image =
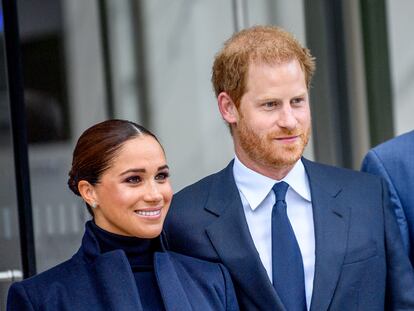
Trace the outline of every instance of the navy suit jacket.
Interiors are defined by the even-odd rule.
[[[111,311],[144,311],[141,304],[135,279],[126,255],[121,249],[101,254],[99,250],[98,243],[90,231],[86,231],[79,251],[69,260],[49,270],[34,277],[13,284],[9,291],[7,310],[12,311]],[[166,311],[215,310],[239,310],[230,277],[226,269],[222,266],[171,252],[159,252],[154,255],[154,268],[158,284]]]
[[[414,244],[414,227],[414,130],[386,142],[370,150],[365,157],[363,161],[361,170],[381,176],[386,180],[388,187],[390,196],[390,200],[397,219],[406,249],[410,256],[411,263],[414,265]]]
[[[373,175],[327,166],[302,159],[310,182],[314,220],[316,257],[311,311],[337,310],[343,311],[362,310],[366,311],[395,310],[414,310],[414,273],[404,250],[395,218],[388,204],[388,193],[381,179]],[[285,310],[277,293],[273,287],[262,264],[250,234],[244,214],[240,197],[233,175],[233,161],[223,170],[205,178],[175,194],[164,228],[165,238],[170,249],[211,261],[223,263],[228,269],[232,277],[241,310]]]

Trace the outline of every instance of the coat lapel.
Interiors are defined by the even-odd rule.
[[[308,175],[311,191],[315,233],[315,250],[316,254],[312,301],[311,302],[311,311],[318,311],[327,310],[332,299],[341,271],[346,249],[347,235],[349,224],[349,213],[350,209],[347,203],[343,198],[343,190],[341,186],[337,184],[338,180],[337,175],[330,175],[330,168],[303,159],[306,171]]]
[[[132,309],[139,311],[143,311],[139,295],[134,277],[128,261],[125,254],[122,250],[116,250],[100,254],[99,244],[95,237],[91,228],[91,221],[88,221],[85,226],[85,233],[82,242],[82,246],[78,252],[74,257],[79,259],[88,264],[88,268],[93,272],[90,274],[94,276],[93,282],[96,286],[97,294],[100,298],[102,310],[106,310],[128,311]],[[101,310],[98,306],[93,305],[89,308],[96,310]]]
[[[143,311],[136,284],[130,265],[124,253],[120,250],[116,250],[98,256],[92,264],[92,269],[94,269],[97,277],[97,285],[99,289],[100,297],[102,297],[105,310],[127,311],[132,310]],[[91,306],[91,310],[95,307]]]
[[[154,259],[155,271],[158,284],[164,303],[165,309],[168,311],[178,310],[183,311],[191,311],[192,309],[185,292],[179,279],[169,256],[167,253],[156,253]]]
[[[263,266],[250,234],[243,210],[242,204],[237,187],[234,180],[233,173],[233,160],[217,177],[210,190],[210,196],[205,208],[209,212],[215,214],[218,218],[211,225],[207,227],[206,232],[221,260],[231,273],[233,280],[244,293],[259,308],[264,305],[271,306],[273,310],[285,310],[271,283]]]

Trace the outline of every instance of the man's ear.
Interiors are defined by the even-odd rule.
[[[99,203],[98,200],[95,189],[89,182],[84,180],[80,180],[78,184],[78,190],[82,197],[84,201],[90,205],[91,206],[95,206]]]
[[[225,92],[221,92],[218,96],[217,98],[219,110],[221,114],[223,119],[230,125],[238,122],[239,118],[239,116],[237,108],[235,104],[229,95]]]

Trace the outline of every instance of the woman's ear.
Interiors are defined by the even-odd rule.
[[[217,98],[219,110],[221,114],[223,119],[230,125],[237,123],[239,119],[239,116],[237,108],[235,104],[229,95],[225,92],[221,92],[218,96]]]
[[[89,183],[88,181],[82,180],[78,182],[78,190],[83,200],[91,206],[95,206],[98,204],[97,195],[94,186]]]

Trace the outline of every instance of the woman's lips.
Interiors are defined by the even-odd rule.
[[[156,208],[158,209],[150,208],[152,209],[148,209],[136,210],[134,211],[137,215],[145,217],[155,218],[161,215],[161,212],[162,208]]]

